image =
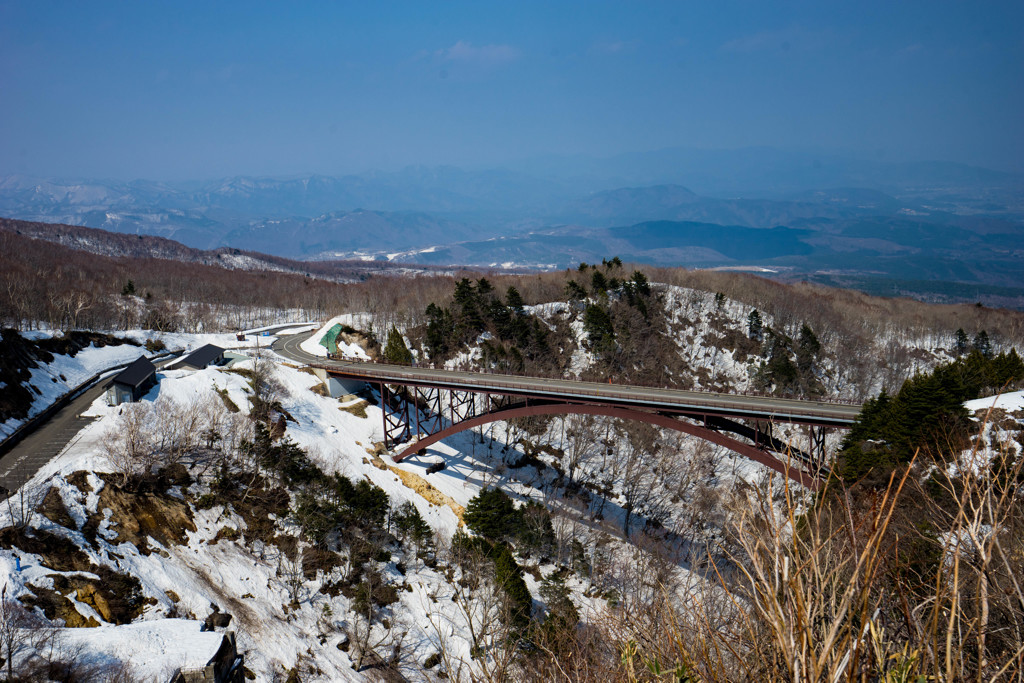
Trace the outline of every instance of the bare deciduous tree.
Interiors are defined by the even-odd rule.
[[[6,584],[0,594],[0,649],[6,662],[7,680],[14,681],[16,659],[20,658],[18,665],[19,671],[31,664],[32,660],[44,658],[55,644],[59,631],[44,618],[29,611],[18,601],[8,597]]]
[[[571,480],[576,480],[578,470],[586,464],[592,456],[595,450],[599,446],[600,430],[596,419],[592,415],[571,414],[562,421],[565,434],[565,455],[563,459],[565,474]]]
[[[113,427],[105,433],[102,443],[103,452],[119,477],[121,487],[126,487],[135,476],[149,473],[158,461],[158,453],[154,440],[153,413],[152,404],[145,402],[122,404],[119,417]]]

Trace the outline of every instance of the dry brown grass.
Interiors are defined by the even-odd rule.
[[[339,406],[339,410],[346,412],[360,418],[367,418],[366,407],[370,404],[364,400],[359,400],[348,405]]]
[[[960,461],[958,476],[948,476],[950,462],[914,463],[893,475],[886,490],[871,492],[836,487],[811,504],[787,488],[781,502],[757,495],[752,506],[736,515],[732,527],[733,546],[724,549],[728,561],[713,569],[712,581],[691,585],[687,599],[665,598],[653,609],[612,610],[603,629],[621,653],[617,677],[631,681],[647,680],[934,681],[1024,681],[1024,535],[1020,534],[1024,511],[1020,485],[1024,480],[1024,466],[1008,448],[994,455],[991,467],[967,468],[963,462],[987,462],[989,455],[976,450]]]
[[[424,499],[433,505],[450,508],[458,519],[459,527],[464,526],[463,517],[466,508],[458,503],[454,499],[440,491],[418,474],[394,466],[387,463],[376,452],[366,449],[370,455],[372,464],[383,470],[389,471],[396,475],[404,486],[414,491]]]

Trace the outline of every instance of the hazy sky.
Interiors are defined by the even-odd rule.
[[[232,174],[338,173],[424,164],[492,165],[540,154],[604,155],[677,146],[732,148],[754,145],[823,149],[892,160],[942,159],[1024,171],[1024,2],[957,1],[757,2],[500,3],[392,3],[62,2],[0,2],[0,173],[121,178],[202,179]]]

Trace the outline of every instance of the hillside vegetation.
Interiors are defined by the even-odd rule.
[[[975,306],[935,306],[801,284],[785,285],[744,274],[641,267],[614,258],[560,272],[522,275],[467,272],[402,277],[375,275],[351,284],[277,271],[234,271],[208,264],[85,253],[9,233],[0,234],[23,258],[6,260],[0,302],[6,348],[34,348],[31,362],[46,365],[46,355],[106,340],[74,329],[193,346],[230,337],[212,334],[272,320],[316,319],[392,362],[727,392],[754,392],[802,398],[867,401],[855,427],[822,443],[833,466],[827,485],[815,495],[709,442],[645,425],[584,415],[521,419],[466,431],[396,464],[382,442],[382,396],[370,387],[332,399],[317,378],[258,345],[229,368],[162,370],[159,385],[137,404],[109,408],[100,399],[87,412],[97,420],[0,510],[0,560],[7,576],[0,612],[0,652],[11,680],[163,680],[170,663],[150,653],[108,650],[88,634],[149,622],[231,624],[250,675],[258,680],[659,681],[805,680],[1024,680],[1021,505],[1023,400],[994,411],[972,399],[1024,388],[1024,314]],[[808,451],[814,437],[805,427],[776,425],[775,437]],[[44,375],[7,364],[26,392]]]

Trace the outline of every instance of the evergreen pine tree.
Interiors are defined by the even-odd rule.
[[[810,326],[805,322],[801,327],[797,345],[797,363],[798,367],[802,373],[807,373],[811,371],[814,361],[820,351],[821,346],[819,341]]]
[[[579,301],[587,298],[587,292],[576,280],[569,280],[566,285],[565,290],[566,297],[571,301]]]
[[[991,358],[992,354],[992,349],[989,337],[985,330],[981,330],[975,337],[973,343],[973,348],[981,353],[986,358]]]
[[[584,329],[592,346],[597,346],[607,337],[614,338],[614,331],[610,315],[603,307],[596,305],[588,305],[584,312]]]
[[[477,296],[482,300],[494,291],[492,284],[485,278],[480,278],[477,282],[476,288]]]
[[[763,332],[763,324],[762,317],[756,308],[748,315],[748,338],[758,341],[761,340]]]
[[[963,328],[958,328],[955,334],[955,351],[957,356],[961,356],[968,352],[969,346],[969,338]]]
[[[427,306],[426,315],[428,319],[425,343],[426,349],[431,359],[437,359],[443,356],[450,348],[452,337],[454,333],[454,322],[448,309],[442,309],[432,302]]]
[[[461,341],[483,330],[484,326],[479,310],[477,293],[472,283],[466,278],[462,278],[456,285],[453,297],[457,313],[456,328],[457,335]]]
[[[492,553],[495,572],[495,582],[505,593],[508,601],[509,613],[509,622],[512,638],[517,640],[521,638],[529,624],[532,612],[532,597],[522,575],[522,569],[515,560],[508,545],[500,542],[495,544]]]
[[[499,489],[484,489],[468,503],[463,518],[466,524],[471,530],[492,541],[498,541],[510,539],[516,536],[522,517],[516,509],[512,500],[509,496]]]
[[[579,621],[579,613],[570,596],[571,594],[561,574],[556,574],[543,578],[539,591],[540,595],[547,607],[547,614],[542,627],[553,635],[558,632],[569,631],[575,628]]]
[[[790,352],[783,337],[770,333],[769,358],[764,368],[765,379],[767,385],[774,385],[777,393],[788,391],[796,384],[800,374],[798,367],[794,364],[790,357]]]
[[[632,283],[635,290],[638,295],[645,297],[649,295],[651,290],[648,278],[641,271],[634,271],[634,272],[631,278]]]
[[[506,298],[506,305],[514,315],[524,315],[524,303],[521,295],[515,287],[511,286],[507,289]]]
[[[389,331],[385,348],[383,353],[384,359],[387,363],[403,365],[411,365],[413,361],[413,355],[406,345],[402,336],[393,324],[390,331]]]
[[[428,544],[432,532],[430,527],[422,517],[413,503],[407,501],[392,513],[392,519],[399,534],[411,541],[418,547],[422,548]]]
[[[1024,379],[1024,363],[1014,348],[1009,351],[999,354],[991,363],[992,369],[991,386],[998,390],[1003,390],[1007,385]]]

